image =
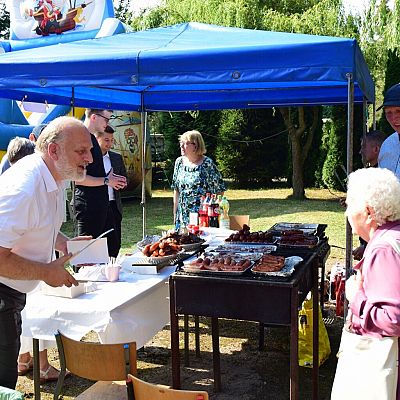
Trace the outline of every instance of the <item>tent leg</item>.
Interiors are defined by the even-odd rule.
[[[147,112],[141,112],[141,119],[142,141],[142,155],[141,159],[142,179],[142,191],[141,195],[142,217],[142,235],[144,239],[146,232],[146,191],[145,182],[146,168],[145,170],[146,164],[146,154],[147,132]]]
[[[354,117],[354,86],[353,77],[351,73],[347,74],[348,82],[348,104],[347,127],[347,175],[351,174],[353,167],[353,139]],[[346,221],[346,279],[349,275],[352,267],[352,230],[347,218]],[[344,318],[347,314],[347,302],[345,300]]]

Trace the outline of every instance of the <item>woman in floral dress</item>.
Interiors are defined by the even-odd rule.
[[[226,186],[219,171],[214,163],[209,157],[205,156],[206,150],[202,135],[197,131],[193,130],[184,133],[180,138],[181,157],[177,158],[175,163],[172,187],[174,191],[173,206],[175,229],[188,225],[190,212],[198,212],[200,207],[200,202],[201,196],[207,193],[223,194],[226,189]]]

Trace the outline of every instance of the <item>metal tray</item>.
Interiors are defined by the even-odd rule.
[[[231,245],[238,245],[236,246],[243,245],[247,245],[254,246],[259,245],[257,246],[274,245],[277,241],[279,239],[274,237],[274,240],[271,242],[253,242],[235,241],[225,241],[226,244]]]
[[[311,223],[310,224],[300,223],[294,223],[280,222],[275,224],[268,230],[273,231],[279,231],[296,230],[300,230],[304,233],[313,235],[316,234],[319,224],[315,224]]]
[[[198,275],[219,276],[239,276],[244,274],[245,273],[254,266],[255,262],[253,260],[248,267],[242,271],[221,271],[203,270],[194,268],[190,268],[189,265],[184,265],[181,270],[187,273],[190,273]]]
[[[279,248],[299,249],[312,249],[318,246],[320,240],[318,236],[314,236],[312,237],[316,239],[316,242],[317,243],[308,245],[304,244],[297,244],[281,243],[279,238],[278,241]]]
[[[174,260],[177,262],[181,259],[182,259],[182,256],[186,256],[185,252],[186,251],[182,250],[180,252],[166,256],[160,257],[145,257],[147,256],[139,257],[141,256],[131,258],[130,263],[133,265],[156,265],[165,263]]]
[[[162,237],[159,235],[147,235],[143,240],[138,242],[137,244],[137,248],[142,251],[146,245],[155,243],[155,242],[159,241]],[[193,251],[199,249],[204,242],[205,244],[205,239],[200,239],[200,241],[195,243],[184,244],[180,244],[181,247],[186,251]]]
[[[297,265],[303,261],[303,258],[302,258],[298,256],[290,256],[292,257],[287,257],[285,258],[285,262],[283,267],[280,271],[272,272],[265,272],[255,271],[253,270],[257,267],[256,266],[255,264],[251,269],[251,271],[254,275],[262,277],[290,277],[293,273],[295,270],[296,265]]]
[[[226,244],[220,245],[213,250],[219,252],[226,251],[256,253],[269,253],[277,250],[277,246],[272,244],[255,243],[243,242],[227,242]]]
[[[216,249],[204,252],[203,256],[206,257],[215,257],[229,256],[232,258],[246,259],[250,261],[257,261],[262,257],[264,253],[260,252],[239,252],[231,250],[219,250]]]

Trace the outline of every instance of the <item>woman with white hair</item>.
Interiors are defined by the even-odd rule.
[[[347,197],[347,207],[346,214],[353,231],[368,242],[362,259],[354,268],[356,274],[351,276],[346,282],[346,296],[349,302],[349,311],[338,355],[339,360],[332,392],[332,399],[370,399],[389,400],[400,399],[398,377],[398,338],[400,334],[400,183],[394,174],[386,169],[371,168],[357,170],[349,175]],[[386,356],[383,350],[379,350],[374,354],[368,350],[360,350],[360,336],[368,337],[369,343],[367,347],[372,344],[379,346],[384,342],[392,345]],[[343,371],[362,357],[363,352],[366,357],[347,379],[346,394],[343,398]],[[385,365],[384,379],[380,380],[381,370],[371,372],[377,365],[377,354],[382,357]],[[386,394],[382,391],[388,380],[392,382]],[[392,370],[388,367],[391,356],[395,357]],[[349,392],[349,387],[353,387],[357,396]],[[373,392],[380,389],[379,393]]]

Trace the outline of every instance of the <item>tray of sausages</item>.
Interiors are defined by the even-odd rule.
[[[287,231],[291,233],[282,235],[278,240],[278,244],[280,247],[299,248],[314,248],[318,245],[319,241],[319,237],[314,235],[310,235],[302,233],[299,233],[295,231]]]
[[[146,263],[156,264],[170,260],[176,258],[179,254],[185,252],[175,239],[169,237],[167,238],[162,238],[153,243],[146,244],[142,250],[143,258]]]
[[[304,260],[298,256],[285,257],[276,255],[266,254],[251,268],[252,273],[259,276],[265,276],[288,277],[292,275],[295,270],[296,266]]]
[[[197,259],[184,264],[182,268],[184,272],[209,275],[241,275],[254,265],[254,261],[241,255],[231,256],[224,256],[208,254],[207,256],[197,258]]]

